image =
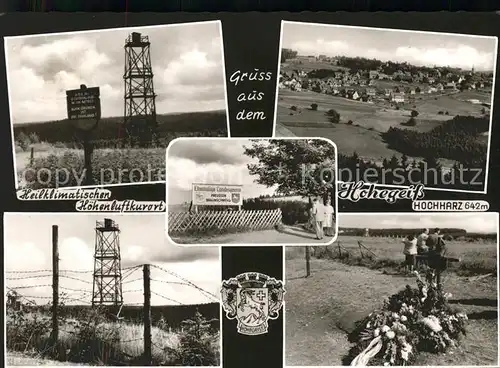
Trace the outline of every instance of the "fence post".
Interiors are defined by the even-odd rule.
[[[338,246],[339,256],[340,259],[342,257],[341,244],[339,240],[337,242]]]
[[[59,262],[58,239],[58,226],[53,224],[52,229],[52,266],[53,270],[52,281],[53,296],[52,315],[52,345],[55,350],[58,340],[59,331],[58,326],[58,317],[59,295]]]
[[[310,275],[310,246],[306,246],[305,249],[306,268],[306,277],[309,277]]]
[[[144,306],[143,310],[144,318],[144,365],[152,365],[152,347],[151,324],[151,300],[150,277],[150,264],[144,264],[143,267],[144,296]]]
[[[31,147],[30,156],[30,166],[32,166],[34,162],[34,147]]]
[[[92,161],[93,149],[94,149],[93,144],[90,139],[90,131],[86,131],[84,134],[83,141],[84,157],[85,179],[85,185],[90,185],[94,184],[92,165]]]

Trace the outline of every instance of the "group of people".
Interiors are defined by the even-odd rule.
[[[417,262],[417,255],[426,255],[424,263],[434,270],[441,271],[446,268],[446,259],[444,258],[447,249],[440,229],[436,228],[431,234],[428,229],[425,229],[418,235],[411,234],[403,241],[404,245],[405,265],[407,270],[412,271],[416,268]]]
[[[325,200],[321,197],[317,197],[313,199],[309,214],[310,218],[310,223],[314,230],[316,235],[316,239],[320,240],[324,239],[325,236],[332,237],[335,235],[334,226],[334,209],[329,198]]]

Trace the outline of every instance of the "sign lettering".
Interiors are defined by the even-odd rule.
[[[243,187],[240,185],[212,184],[193,184],[192,189],[192,199],[193,205],[212,205],[241,206],[243,203],[243,194],[242,196]]]

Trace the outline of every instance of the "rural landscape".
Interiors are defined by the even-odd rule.
[[[381,353],[375,352],[367,365],[385,365],[452,366],[498,365],[498,265],[498,215],[485,213],[480,215],[458,214],[397,215],[393,214],[345,214],[340,216],[339,237],[335,243],[326,247],[286,247],[286,279],[287,290],[286,319],[286,363],[291,366],[329,366],[350,365],[355,357],[371,340],[370,335],[382,320],[398,338],[384,335]],[[425,266],[419,266],[417,275],[404,269],[403,241],[408,234],[420,233],[426,228],[440,227],[446,244],[447,257],[459,259],[459,262],[450,263],[442,275],[443,289],[436,292],[433,285],[419,279],[426,273]],[[424,336],[430,332],[424,328],[426,311],[430,307],[446,315],[449,321],[457,322],[450,331],[444,319],[439,317],[443,329],[454,342],[439,339],[439,333],[431,334],[436,340],[428,341]],[[411,299],[423,292],[426,302],[420,304]],[[419,321],[413,321],[404,309],[409,306]],[[443,342],[442,349],[437,347],[438,340]],[[309,257],[309,267],[304,260]],[[393,350],[398,356],[391,356]],[[408,360],[401,360],[405,355]]]
[[[178,137],[228,136],[228,132],[220,24],[216,21],[169,26],[55,34],[48,37],[28,36],[8,38],[6,42],[12,134],[17,188],[49,188],[165,181],[165,150],[170,141]],[[94,100],[85,100],[76,106],[70,105],[69,93],[80,89],[101,91]],[[34,88],[27,94],[20,80],[30,80]],[[165,42],[173,46],[167,51],[160,46]],[[195,35],[202,33],[202,40]],[[72,110],[81,111],[79,116]]]
[[[484,191],[491,119],[497,43],[495,38],[418,32],[284,22],[275,131],[275,136],[326,137],[337,143],[339,152],[340,181],[355,181],[351,175],[359,167],[359,180],[364,180],[367,171],[372,182],[405,186],[422,182],[430,187],[478,191]],[[427,168],[433,173],[433,177],[424,177]],[[413,45],[407,45],[405,39],[412,38]]]
[[[168,237],[177,244],[308,244],[330,244],[336,236],[336,211],[335,147],[331,142],[321,139],[221,139],[214,138],[202,139],[182,138],[172,143],[167,152],[167,199],[168,209],[166,229]],[[329,212],[324,223],[325,235],[321,238],[314,230],[311,218],[313,199],[323,203]]]
[[[80,236],[86,231],[92,239],[92,220],[82,220],[80,216],[66,216],[65,222],[60,222],[62,215],[37,215],[39,226],[41,240],[35,244],[23,241],[11,233],[6,234],[6,247],[11,255],[6,258],[6,321],[6,361],[9,366],[69,365],[202,366],[220,366],[220,306],[217,292],[220,282],[220,266],[218,248],[197,256],[195,250],[183,251],[167,246],[170,256],[164,255],[165,245],[154,241],[143,247],[134,245],[133,222],[143,223],[153,218],[149,216],[117,216],[113,219],[99,219],[95,215],[95,256],[91,254],[93,245],[80,243],[88,239]],[[11,215],[5,222],[13,227],[36,222],[23,215]],[[150,227],[157,235],[149,236],[149,240],[163,238],[163,231],[155,225],[163,224],[163,219],[157,216]],[[27,248],[39,256],[38,260],[15,262]],[[45,226],[59,216],[59,225]],[[151,260],[143,252],[149,252],[156,262],[140,264]],[[75,231],[78,222],[84,225],[85,231]],[[192,272],[211,272],[211,276],[196,274]],[[42,252],[50,254],[52,242],[52,256],[41,256]]]

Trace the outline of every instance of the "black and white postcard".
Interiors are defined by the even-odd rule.
[[[337,143],[339,152],[339,182],[361,181],[402,187],[423,183],[427,188],[486,193],[498,40],[497,37],[321,24],[282,21],[279,78],[276,104],[275,137],[297,136],[326,137]]]
[[[32,189],[133,184],[165,180],[165,149],[171,140],[181,136],[228,136],[228,124],[225,85],[225,74],[221,25],[219,21],[210,21],[158,26],[6,37],[5,46],[15,171],[17,189],[28,188]]]
[[[164,216],[148,214],[116,215],[103,214],[9,213],[4,219],[6,318],[6,365],[12,366],[65,365],[96,365],[221,366],[221,344],[219,291],[221,280],[220,248],[183,248],[164,243]]]
[[[180,244],[248,244],[257,245],[288,244],[328,244],[335,240],[337,234],[336,149],[334,143],[326,139],[291,138],[287,139],[252,138],[247,139],[203,138],[179,138],[171,143],[167,150],[167,235],[171,241]]]
[[[336,242],[326,247],[312,247],[309,265],[304,260],[303,248],[286,247],[286,332],[285,343],[286,366],[338,366],[342,365],[365,366],[498,366],[498,231],[499,219],[497,213],[363,213],[343,214],[339,214],[339,235]]]

